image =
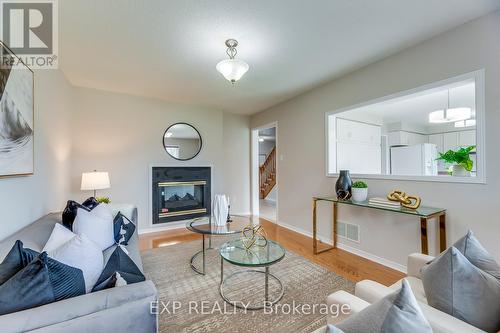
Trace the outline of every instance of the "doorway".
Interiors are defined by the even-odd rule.
[[[278,221],[277,217],[278,193],[278,169],[277,164],[278,160],[277,147],[277,124],[275,123],[258,128],[252,130],[252,176],[253,174],[252,187],[253,192],[252,201],[253,214],[274,223]]]

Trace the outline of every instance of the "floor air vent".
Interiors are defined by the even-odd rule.
[[[340,237],[345,238],[351,241],[358,242],[359,244],[360,240],[360,230],[359,225],[352,224],[338,221],[337,230],[337,235]]]

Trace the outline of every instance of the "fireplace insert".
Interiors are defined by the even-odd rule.
[[[207,215],[210,215],[211,200],[210,191],[211,171],[209,167],[153,167],[152,187],[153,201],[153,223],[156,224],[184,220]]]

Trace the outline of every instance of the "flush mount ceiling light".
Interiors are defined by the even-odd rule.
[[[439,110],[434,111],[429,114],[429,123],[442,123],[457,122],[466,120],[472,118],[472,109],[468,107],[462,107],[450,108],[450,91],[448,88],[448,93],[447,108]]]
[[[229,39],[224,43],[227,47],[226,52],[230,59],[223,60],[219,62],[216,66],[217,71],[221,73],[225,78],[233,84],[237,81],[241,79],[244,74],[248,71],[249,65],[245,61],[241,60],[235,59],[237,52],[236,48],[239,43],[234,39]]]
[[[471,127],[476,126],[476,119],[468,119],[466,120],[455,122],[454,127],[457,128]]]

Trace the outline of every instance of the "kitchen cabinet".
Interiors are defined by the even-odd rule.
[[[389,133],[388,137],[389,139],[389,146],[395,146],[414,145],[423,143],[427,143],[427,136],[420,134],[411,132],[401,131],[394,131]]]
[[[474,130],[467,130],[469,131],[465,131],[459,132],[459,137],[458,142],[460,147],[466,147],[476,145],[476,131]]]
[[[455,150],[458,148],[459,144],[459,137],[458,132],[450,132],[448,133],[444,133],[443,136],[443,152],[445,152],[449,150]]]
[[[429,143],[434,144],[436,145],[438,153],[439,152],[444,152],[443,143],[443,134],[432,134],[434,135],[429,135],[429,140],[428,138]]]
[[[347,142],[352,143],[354,142],[366,144],[375,144],[379,145],[381,141],[381,127],[376,125],[368,124],[360,122],[343,119],[339,118],[337,121],[337,141],[342,142]]]

